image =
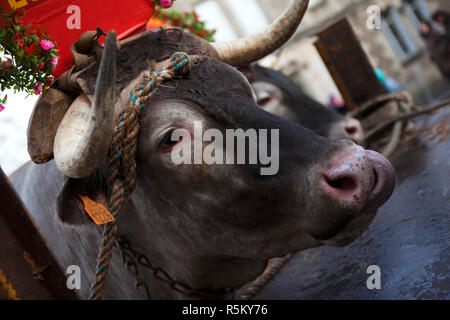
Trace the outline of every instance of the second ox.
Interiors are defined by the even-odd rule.
[[[288,120],[298,123],[320,135],[334,139],[339,139],[343,138],[350,139],[357,143],[361,143],[364,138],[364,132],[360,122],[356,119],[349,116],[343,116],[333,111],[312,98],[303,92],[290,78],[278,71],[255,64],[248,68],[246,73],[255,91],[257,97],[258,105],[265,110]]]

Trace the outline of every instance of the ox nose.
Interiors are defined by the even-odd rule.
[[[392,166],[387,159],[378,153],[373,151],[367,151],[360,146],[352,144],[336,156],[333,160],[334,165],[322,175],[322,182],[325,191],[331,199],[338,203],[341,207],[351,208],[359,212],[366,209],[376,209],[389,199],[395,187],[395,172]]]
[[[349,118],[345,120],[345,121],[342,128],[343,134],[344,137],[349,139],[352,140],[357,143],[361,143],[363,141],[364,137],[364,132],[361,125],[360,121],[356,119],[352,118]]]

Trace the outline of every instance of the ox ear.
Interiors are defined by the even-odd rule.
[[[28,150],[31,160],[38,164],[45,163],[53,159],[53,150],[55,137],[58,127],[72,103],[80,92],[78,78],[89,65],[93,65],[100,55],[101,49],[97,39],[101,35],[100,30],[95,31],[88,31],[81,35],[79,39],[73,43],[71,50],[74,60],[74,66],[58,77],[50,88],[40,97],[35,106],[29,121],[27,134]]]
[[[74,98],[68,94],[60,90],[53,88],[49,88],[48,91],[41,96],[34,107],[33,112],[30,118],[27,133],[27,142],[28,150],[31,160],[38,164],[44,163],[50,161],[53,157],[53,149],[54,139],[58,127]]]
[[[86,212],[82,201],[80,197],[85,196],[96,202],[101,204],[107,208],[108,207],[109,191],[107,181],[107,170],[103,167],[96,171],[89,177],[81,179],[76,179],[65,177],[64,185],[57,198],[56,208],[57,210],[57,215],[61,222],[71,225],[83,225],[91,223],[95,223],[93,221]]]
[[[254,69],[253,65],[246,65],[248,66],[240,67],[237,69],[246,77],[250,84],[251,83],[254,81]]]

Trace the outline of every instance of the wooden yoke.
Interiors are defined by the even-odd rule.
[[[59,299],[72,300],[79,299],[75,291],[67,289],[66,278],[52,253],[43,239],[29,213],[21,201],[4,173],[0,167],[0,300],[8,299]]]
[[[349,109],[352,110],[362,105],[370,100],[387,92],[376,76],[367,56],[362,48],[360,43],[346,17],[318,34],[318,40],[315,45],[320,54]]]

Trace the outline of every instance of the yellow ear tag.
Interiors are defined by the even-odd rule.
[[[92,200],[88,197],[84,196],[80,196],[80,198],[83,202],[84,204],[84,208],[86,212],[93,220],[97,225],[100,225],[105,224],[109,222],[114,221],[114,217],[103,205]]]

